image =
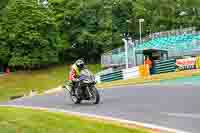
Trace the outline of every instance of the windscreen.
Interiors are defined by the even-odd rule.
[[[95,79],[94,75],[87,69],[85,69],[81,71],[81,77],[83,77],[88,80],[94,81]]]

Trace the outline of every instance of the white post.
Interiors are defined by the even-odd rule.
[[[134,46],[133,50],[133,54],[134,66],[138,65],[136,63],[137,58],[136,60],[136,50]]]
[[[126,39],[122,39],[123,43],[124,41],[125,47],[124,45],[125,49],[125,57],[126,69],[128,69],[128,41]]]
[[[144,22],[144,19],[139,19],[139,27],[140,39],[140,45],[142,42],[142,36],[141,38],[142,30],[142,22]]]
[[[141,22],[139,20],[139,28],[140,40],[140,45],[141,43]]]

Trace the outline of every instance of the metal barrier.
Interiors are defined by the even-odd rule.
[[[140,76],[139,69],[139,67],[132,67],[134,68],[124,69],[123,72],[123,78],[124,80],[136,78]]]
[[[149,76],[149,71],[147,71],[147,69],[149,70],[149,67],[146,68],[145,65],[141,65],[141,66],[134,67],[126,69],[125,69],[118,71],[113,71],[113,72],[97,76],[97,79],[99,83],[102,82],[109,82],[117,80],[123,80],[132,79],[140,77],[144,77]],[[171,59],[169,60],[159,61],[155,61],[151,72],[153,74],[158,74],[171,72],[175,72],[176,70],[176,61],[175,59]]]
[[[132,79],[140,77],[145,77],[149,76],[149,67],[146,68],[145,65],[141,65],[141,66],[134,67],[126,69],[124,69],[119,71],[115,71],[102,75],[96,75],[96,77],[99,83],[104,82],[109,82],[117,80],[123,80]],[[176,70],[176,59],[171,59],[167,60],[161,61],[156,61],[154,62],[152,70],[151,69],[151,74],[158,74],[171,72],[175,72]],[[197,57],[196,61],[192,61],[194,62],[193,65],[200,69],[200,56],[198,57]]]
[[[139,66],[135,67],[131,67],[133,68],[124,69],[119,71],[114,71],[114,72],[98,76],[100,75],[97,75],[96,77],[99,83],[102,82],[109,82],[117,80],[121,80],[125,79],[124,80],[136,78],[140,76],[139,70]]]

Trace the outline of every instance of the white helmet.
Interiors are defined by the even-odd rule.
[[[83,69],[85,66],[85,64],[83,60],[82,59],[78,59],[75,63],[76,65],[79,69]]]

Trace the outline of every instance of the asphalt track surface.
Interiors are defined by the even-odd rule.
[[[110,89],[99,90],[101,95],[101,103],[98,105],[92,105],[88,103],[83,103],[80,105],[74,105],[68,97],[64,92],[60,92],[56,94],[47,95],[41,96],[28,97],[20,99],[6,103],[1,104],[31,106],[63,109],[69,111],[79,112],[83,113],[87,113],[95,115],[107,116],[122,119],[141,122],[177,129],[193,133],[200,133],[200,85],[194,85],[196,86],[188,85],[145,85],[143,86],[133,86],[121,87]]]

